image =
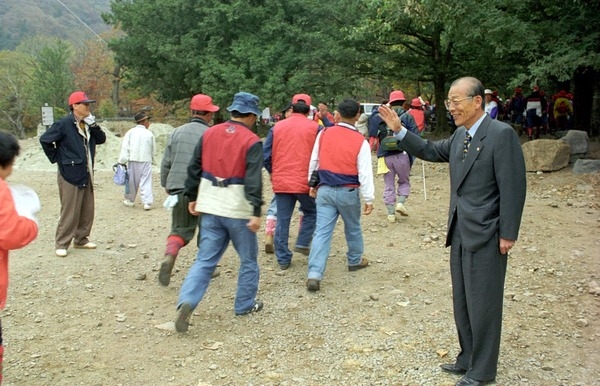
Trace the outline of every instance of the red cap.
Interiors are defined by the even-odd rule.
[[[398,91],[393,91],[390,93],[389,102],[390,103],[392,103],[396,101],[406,101],[406,99],[402,91],[400,90],[396,90]]]
[[[83,91],[76,91],[71,94],[69,98],[68,103],[70,106],[74,104],[83,103],[93,103],[97,101],[89,99]]]
[[[533,92],[539,91],[539,87],[537,86],[533,86],[532,90],[535,91]]]
[[[422,107],[422,104],[419,98],[417,97],[412,99],[411,104],[412,107],[418,107],[416,108]]]
[[[215,112],[219,110],[219,107],[213,104],[210,96],[202,94],[197,94],[192,97],[190,104],[190,109],[196,111],[200,111]]]
[[[303,102],[307,105],[311,105],[312,103],[311,97],[309,95],[305,94],[297,94],[293,96],[292,100],[292,104],[295,104],[299,102],[300,101],[305,101]]]

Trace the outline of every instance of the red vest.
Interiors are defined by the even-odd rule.
[[[318,133],[318,123],[310,120],[303,114],[295,113],[286,119],[276,124],[273,129],[272,162],[272,177],[273,192],[278,193],[309,193],[309,187],[307,182],[310,159],[315,140]]]
[[[209,128],[203,135],[202,139],[203,143],[202,152],[202,173],[204,178],[218,177],[220,179],[232,180],[230,183],[242,184],[246,174],[246,158],[249,148],[261,140],[258,136],[241,123],[232,121],[228,121]],[[207,142],[211,145],[206,146]]]
[[[365,141],[365,137],[357,131],[346,127],[336,125],[325,129],[321,135],[321,140],[319,150],[319,170],[320,184],[332,186],[360,186],[358,175],[358,156],[363,143]]]

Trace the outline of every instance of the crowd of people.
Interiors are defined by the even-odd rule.
[[[497,108],[497,119],[508,121],[521,128],[522,132],[526,133],[529,140],[540,138],[540,135],[551,134],[557,131],[565,131],[573,128],[574,118],[573,94],[565,90],[561,90],[551,96],[547,95],[539,86],[533,86],[530,94],[525,96],[521,87],[515,87],[513,96],[502,102],[497,96],[497,92],[493,92],[493,98],[491,102],[496,104]],[[488,105],[486,101],[486,110]]]
[[[406,203],[410,193],[410,170],[416,157],[431,162],[449,162],[451,190],[446,245],[451,247],[450,267],[455,321],[461,350],[455,362],[443,365],[441,370],[462,376],[456,386],[485,385],[496,379],[502,319],[502,304],[507,255],[517,239],[525,197],[525,165],[518,137],[513,127],[498,119],[500,102],[472,76],[456,80],[451,86],[445,104],[458,128],[446,139],[431,142],[421,136],[427,121],[425,104],[419,96],[408,101],[402,90],[396,90],[365,119],[359,101],[344,98],[331,113],[326,102],[312,110],[312,98],[306,93],[295,94],[263,142],[253,130],[261,115],[259,96],[245,92],[236,92],[228,109],[229,120],[210,126],[214,113],[220,110],[209,95],[197,94],[190,100],[190,121],[171,132],[161,162],[161,184],[168,195],[164,205],[171,209],[171,226],[158,276],[160,285],[169,285],[178,252],[197,235],[197,255],[184,280],[176,303],[175,330],[187,332],[193,311],[198,307],[218,269],[219,260],[231,242],[240,259],[237,287],[233,308],[236,315],[242,316],[261,311],[265,305],[257,297],[260,276],[258,236],[263,216],[263,168],[269,172],[274,198],[267,211],[265,252],[275,254],[280,270],[288,270],[293,263],[294,251],[307,257],[307,292],[321,291],[337,219],[342,218],[347,249],[347,269],[352,272],[371,267],[364,245],[361,215],[371,215],[375,199],[374,174],[384,174],[382,198],[389,222],[396,222],[397,216],[410,216]],[[95,147],[106,142],[106,136],[89,110],[94,101],[78,90],[69,97],[70,112],[39,137],[49,161],[58,165],[57,175],[61,210],[55,237],[55,254],[60,257],[67,256],[69,248],[95,249],[90,237],[94,216],[94,169]],[[154,159],[154,137],[148,128],[151,117],[144,111],[134,117],[135,125],[124,137],[118,162],[126,165],[131,178],[126,186],[124,206],[133,206],[138,193],[145,211],[152,208],[151,166]],[[33,239],[38,230],[30,209],[22,215],[15,213],[14,204],[3,205],[0,214],[0,230],[24,227],[19,243],[8,243],[2,231],[0,236],[0,269],[6,264],[8,250],[21,247]],[[0,154],[0,178],[5,179],[18,152],[18,144],[5,156]],[[298,203],[302,221],[292,250],[289,245],[290,222]],[[537,112],[546,106],[529,96],[524,108]],[[4,182],[0,180],[0,199],[10,203]],[[5,281],[0,280],[0,302],[6,291]],[[378,159],[377,170],[372,167],[373,152]]]

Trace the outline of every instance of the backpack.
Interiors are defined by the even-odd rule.
[[[561,100],[556,109],[559,114],[564,115],[568,113],[569,111],[569,107],[567,103],[569,103],[564,100]]]

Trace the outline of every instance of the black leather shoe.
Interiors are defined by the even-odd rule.
[[[495,379],[487,381],[479,381],[466,376],[464,376],[454,385],[457,386],[482,386],[490,384],[495,382]]]
[[[464,369],[453,363],[450,364],[443,364],[440,366],[443,371],[453,374],[462,375],[466,374],[466,369]]]

